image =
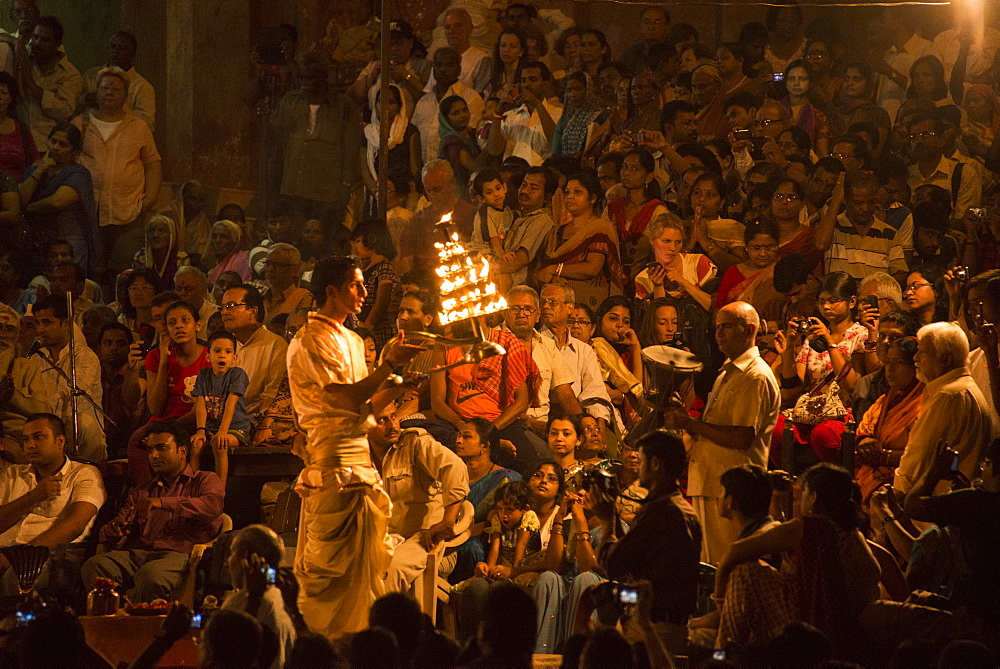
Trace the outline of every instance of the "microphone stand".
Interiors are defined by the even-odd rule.
[[[72,298],[71,292],[67,292],[69,334],[70,375],[66,374],[41,348],[36,352],[49,366],[53,370],[67,382],[71,391],[71,407],[73,426],[73,443],[68,455],[72,460],[78,456],[79,448],[79,413],[78,398],[83,397],[110,425],[116,425],[103,409],[87,392],[78,387],[76,380],[75,341]],[[103,432],[107,434],[105,426],[99,422]]]

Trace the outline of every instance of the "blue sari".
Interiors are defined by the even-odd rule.
[[[100,254],[97,211],[91,175],[88,169],[78,163],[71,163],[54,174],[47,173],[41,177],[32,198],[32,202],[52,196],[61,186],[67,186],[78,192],[79,198],[75,203],[56,212],[43,214],[25,214],[28,225],[28,237],[34,247],[42,251],[48,242],[58,238],[68,241],[73,248],[75,262],[87,271]],[[33,164],[24,171],[21,182],[26,181],[36,169]]]
[[[508,482],[519,481],[523,479],[519,473],[509,469],[499,469],[488,474],[471,484],[467,500],[472,503],[475,509],[473,523],[485,522],[488,514],[493,507],[495,491]],[[457,557],[456,564],[448,580],[452,585],[473,577],[475,565],[486,560],[486,547],[485,534],[472,537],[456,548]]]

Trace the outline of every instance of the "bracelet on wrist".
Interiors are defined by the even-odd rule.
[[[205,427],[199,427],[194,431],[197,432],[201,431],[203,432],[207,432],[207,428]]]
[[[883,528],[884,528],[887,523],[896,521],[897,517],[893,515],[890,514],[883,519],[881,524]]]

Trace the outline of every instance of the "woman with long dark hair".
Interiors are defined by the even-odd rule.
[[[784,83],[788,95],[780,101],[789,111],[793,123],[808,133],[818,157],[828,156],[830,152],[830,141],[833,135],[829,120],[826,114],[815,107],[810,100],[813,72],[811,65],[806,60],[801,59],[790,62],[785,72]]]
[[[947,321],[949,313],[949,298],[945,286],[944,271],[941,267],[931,264],[924,264],[912,269],[907,278],[903,299],[903,309],[910,312],[918,319],[920,327],[934,322]]]
[[[499,99],[501,111],[513,104],[514,96],[512,92],[515,85],[519,84],[520,72],[520,67],[526,48],[526,40],[522,31],[515,28],[506,28],[499,34],[492,58],[492,69],[489,81],[485,87],[480,93],[483,99],[487,100],[494,97]]]
[[[15,117],[19,99],[19,88],[14,78],[5,71],[0,71],[0,170],[9,174],[17,181],[21,180],[23,171],[38,158],[38,152],[29,126]]]
[[[86,269],[99,257],[100,249],[98,238],[98,217],[91,172],[77,161],[83,146],[83,137],[79,129],[67,122],[56,126],[49,132],[47,152],[26,169],[19,188],[20,204],[23,209],[34,247],[41,250],[53,239],[65,239],[73,246],[74,261]],[[4,204],[4,215],[10,209]],[[0,184],[0,190],[9,191]]]
[[[622,160],[621,181],[624,193],[609,199],[604,215],[616,228],[621,247],[622,272],[631,280],[653,259],[652,249],[649,239],[645,233],[648,226],[655,218],[669,212],[660,198],[660,189],[655,177],[655,160],[650,152],[643,148],[636,148],[627,152]]]
[[[398,299],[394,294],[399,278],[392,263],[397,253],[385,222],[380,219],[365,219],[358,224],[351,233],[351,247],[363,269],[367,294],[358,317],[362,325],[373,333],[377,349],[380,351],[385,344],[396,332],[396,314],[398,310]]]
[[[473,523],[470,529],[470,538],[457,548],[458,558],[449,579],[454,584],[471,577],[476,564],[486,560],[486,547],[484,535],[493,506],[493,494],[501,486],[509,482],[522,480],[521,474],[495,463],[494,454],[500,450],[499,431],[485,418],[475,417],[459,426],[455,444],[455,452],[467,465],[470,489],[467,499],[474,507]]]
[[[594,170],[585,170],[569,177],[566,182],[564,207],[570,218],[568,222],[553,228],[547,236],[539,253],[539,266],[534,275],[537,284],[556,282],[572,287],[579,301],[595,307],[611,294],[620,294],[627,280],[621,268],[617,233],[612,224],[600,214],[604,191]]]
[[[874,102],[874,92],[877,85],[877,76],[868,63],[861,61],[853,61],[845,67],[842,87],[836,100],[835,115],[835,125],[838,133],[843,134],[855,123],[866,122],[873,124],[878,130],[878,140],[873,148],[874,155],[881,155],[892,129],[891,120],[887,112]]]
[[[909,70],[910,85],[906,91],[907,99],[912,100],[926,100],[938,106],[953,104],[949,93],[943,64],[935,55],[926,55],[914,61]]]

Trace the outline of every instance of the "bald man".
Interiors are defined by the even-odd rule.
[[[701,561],[717,565],[737,538],[741,527],[719,514],[718,503],[724,492],[719,479],[726,470],[745,464],[755,464],[766,468],[770,441],[780,407],[780,389],[774,374],[761,357],[754,340],[760,326],[758,313],[746,302],[734,302],[717,311],[715,335],[719,348],[728,357],[716,380],[700,419],[695,419],[679,408],[666,415],[667,425],[686,430],[693,438],[689,456],[688,489],[703,531]]]

